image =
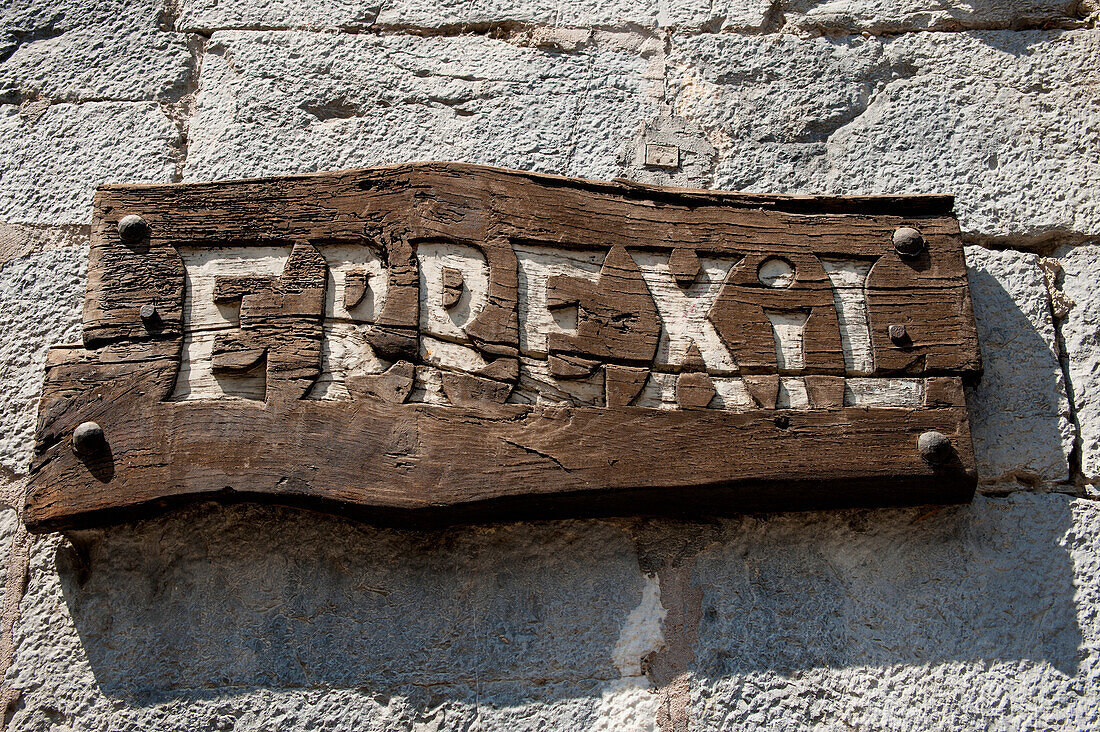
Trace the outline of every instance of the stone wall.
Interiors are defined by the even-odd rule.
[[[720,0],[484,0],[8,0],[0,10],[0,487],[3,607],[0,637],[4,719],[11,730],[874,729],[1097,729],[1100,719],[1100,402],[1100,41],[1093,0]],[[93,190],[98,183],[192,181],[357,167],[424,159],[479,162],[560,174],[782,193],[951,193],[957,196],[987,373],[968,396],[982,480],[978,497],[968,506],[747,516],[690,522],[630,518],[459,527],[431,532],[381,529],[328,516],[254,505],[196,505],[141,522],[70,536],[28,537],[17,518],[46,346],[77,339]],[[679,145],[683,165],[672,173],[644,168],[640,152],[648,140]]]

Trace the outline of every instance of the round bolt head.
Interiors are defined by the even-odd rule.
[[[926,248],[926,243],[921,233],[916,229],[909,227],[900,227],[893,233],[893,246],[900,256],[908,258],[913,258],[919,256]]]
[[[140,241],[148,235],[149,231],[149,227],[146,221],[140,216],[132,214],[124,217],[118,222],[118,231],[120,239],[126,243],[135,243]]]
[[[155,305],[149,304],[144,304],[140,310],[140,318],[147,327],[153,327],[159,324],[160,320],[159,313]]]
[[[939,463],[946,462],[951,456],[953,451],[950,439],[945,435],[937,431],[929,431],[921,434],[918,439],[918,450],[922,458],[931,463]]]
[[[903,325],[890,325],[888,331],[891,341],[897,345],[904,345],[909,343],[910,339],[905,326]]]
[[[95,422],[89,421],[80,424],[74,431],[72,441],[74,452],[82,456],[90,456],[100,451],[106,444],[105,436],[102,428]]]

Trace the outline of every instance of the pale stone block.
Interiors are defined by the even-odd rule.
[[[1087,480],[1094,482],[1100,477],[1100,245],[1087,245],[1063,252],[1060,258],[1064,274],[1063,289],[1069,300],[1070,306],[1062,330],[1069,366],[1069,376],[1075,411],[1081,434],[1081,468]]]
[[[0,12],[0,97],[16,101],[20,98],[39,96],[58,101],[107,100],[148,100],[181,95],[191,81],[192,57],[185,35],[161,31],[159,26],[164,7],[162,0],[65,0],[49,3],[17,0]]]
[[[856,3],[851,0],[788,0],[782,4],[786,27],[825,33],[864,31],[875,33],[922,30],[1001,29],[1011,30],[1022,27],[1075,27],[1082,24],[1088,13],[1087,4],[1070,0],[865,0]]]
[[[693,583],[703,592],[693,666],[690,717],[696,729],[1018,729],[1095,729],[1100,723],[1095,680],[1100,672],[1095,604],[1100,573],[1100,511],[1094,501],[1020,491],[1006,498],[977,497],[970,506],[824,513],[733,519],[696,562]]]
[[[0,105],[0,169],[5,173],[0,179],[0,221],[15,224],[45,224],[58,225],[90,223],[94,190],[98,184],[112,182],[139,183],[159,183],[171,181],[175,167],[169,155],[170,145],[176,141],[178,133],[156,103],[96,103],[51,105],[38,117],[24,117],[14,105]]]
[[[25,472],[29,465],[34,443],[34,428],[48,348],[61,342],[79,342],[87,253],[86,247],[67,247],[24,257],[0,266],[0,331],[5,335],[0,341],[0,444],[0,465],[17,472]]]
[[[1037,255],[1012,251],[995,251],[973,246],[966,248],[969,281],[985,371],[978,386],[967,391],[971,430],[980,477],[987,482],[1011,477],[1024,480],[1065,481],[1068,477],[1068,457],[1073,447],[1075,435],[1060,362],[1049,297]]]
[[[1052,230],[1100,233],[1100,206],[1090,192],[1100,186],[1100,137],[1087,133],[1100,114],[1100,92],[1084,81],[1100,73],[1100,34],[1088,31],[1037,32],[913,33],[887,40],[860,37],[802,38],[789,34],[757,36],[673,36],[669,60],[668,96],[676,114],[693,119],[706,130],[718,153],[715,187],[789,193],[953,193],[963,231],[995,235],[1045,234]]]
[[[214,34],[207,47],[202,82],[191,121],[185,178],[195,180],[307,172],[420,160],[445,159],[607,179],[616,176],[618,146],[646,119],[655,116],[656,103],[649,95],[648,61],[632,49],[601,44],[577,54],[550,53],[481,37],[428,37],[229,32]]]

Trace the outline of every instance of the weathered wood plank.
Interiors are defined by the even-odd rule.
[[[235,495],[348,509],[379,520],[490,518],[547,512],[715,511],[967,500],[976,481],[961,385],[981,372],[958,229],[948,196],[839,197],[781,196],[659,188],[626,182],[587,181],[452,163],[427,163],[305,176],[200,184],[103,187],[97,192],[84,320],[84,346],[54,349],[47,370],[26,520],[35,531],[114,520],[131,511],[189,497]],[[96,455],[72,451],[76,426],[95,421],[106,439]],[[917,437],[932,430],[950,437],[951,459],[931,460],[917,450]],[[893,235],[901,226],[918,229],[925,248],[914,256],[894,250]],[[119,237],[119,220],[138,215],[140,236]]]

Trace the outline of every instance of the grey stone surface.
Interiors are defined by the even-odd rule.
[[[700,188],[705,187],[712,177],[716,159],[716,151],[696,124],[680,118],[661,116],[641,129],[620,151],[620,176],[628,179],[650,184]],[[670,169],[657,167],[647,163],[647,148],[650,144],[676,148],[678,165]]]
[[[1085,478],[1094,483],[1100,478],[1100,298],[1096,297],[1100,289],[1100,245],[1086,245],[1063,252],[1060,260],[1064,271],[1062,288],[1072,303],[1062,329],[1062,333],[1069,360],[1069,376],[1074,407],[1081,433],[1081,468]]]
[[[616,154],[623,141],[656,112],[645,48],[617,45],[613,37],[573,55],[518,46],[482,37],[430,37],[228,32],[214,34],[207,46],[200,92],[196,96],[185,175],[188,180],[306,172],[419,160],[448,159],[599,178],[612,178],[617,171]]]
[[[19,523],[19,518],[15,509],[0,504],[0,596],[2,596],[6,586],[12,543],[17,534]]]
[[[1100,516],[1096,503],[1053,494],[1018,493],[1003,499],[976,498],[972,506],[824,514],[730,521],[717,545],[698,558],[694,580],[704,592],[693,683],[692,718],[698,729],[1095,729],[1100,723],[1098,627],[1094,603],[1100,568],[1096,529]]]
[[[65,0],[45,4],[33,0],[12,0],[0,12],[0,98],[18,103],[24,98],[40,96],[59,101],[150,100],[181,95],[191,79],[192,55],[184,35],[159,30],[166,4],[161,0]]]
[[[995,251],[971,245],[966,250],[973,307],[982,350],[984,371],[979,385],[968,392],[971,431],[981,480],[989,482],[1011,478],[1032,482],[1066,481],[1069,476],[1069,457],[1076,435],[1070,414],[1049,297],[1037,255],[1012,251]]]
[[[777,192],[852,193],[953,193],[963,231],[992,235],[1035,235],[1055,230],[1100,233],[1100,209],[1091,193],[1100,183],[1100,141],[1094,121],[1100,117],[1100,93],[1080,80],[1094,76],[1100,63],[1100,35],[1091,31],[1051,32],[914,33],[888,39],[852,37],[804,39],[793,35],[736,36],[732,35],[672,36],[667,94],[675,114],[692,119],[705,129],[719,152],[716,187]]]
[[[244,723],[244,729],[309,729],[317,728],[374,729],[443,717],[448,729],[479,717],[492,728],[535,728],[539,722],[590,727],[600,718],[605,693],[612,696],[622,673],[615,663],[615,649],[646,584],[627,532],[610,522],[578,522],[462,528],[425,532],[376,529],[331,517],[262,506],[202,504],[156,519],[82,535],[73,547],[54,537],[37,541],[8,684],[23,691],[23,706],[9,729],[33,729],[45,715],[83,729],[187,729],[217,715]]]
[[[177,131],[155,102],[128,103],[93,102],[80,104],[57,104],[29,113],[13,105],[0,105],[0,221],[11,224],[69,225],[90,223],[95,185],[108,182],[147,183],[168,182],[174,174],[174,164],[169,156],[170,148],[179,139]]]
[[[357,0],[326,2],[319,0],[285,0],[226,3],[215,0],[181,0],[177,29],[186,31],[298,29],[321,30],[365,29],[375,24],[383,28],[416,29],[479,28],[492,26],[541,25],[556,27],[590,27],[622,30],[637,27],[649,29],[662,28],[724,30],[754,30],[764,26],[772,4],[769,0],[728,0],[716,2],[700,2],[696,0],[612,0],[605,2],[591,0],[563,3],[546,0],[447,0],[440,2],[425,0],[396,0],[386,3]]]
[[[647,585],[628,534],[617,522],[575,521],[417,532],[376,529],[330,517],[269,507],[200,504],[159,518],[80,535],[72,547],[57,536],[37,540],[8,684],[23,694],[9,729],[281,729],[652,729],[654,694],[625,678],[619,650],[645,599]],[[721,520],[696,563],[693,582],[704,591],[692,676],[693,728],[975,728],[1003,721],[1006,728],[1088,729],[1097,724],[1100,563],[1097,504],[1056,494],[1018,493],[1006,498],[977,498],[973,506],[796,514]],[[699,527],[660,520],[651,529],[675,544]],[[635,656],[650,645],[625,644]]]
[[[786,26],[820,33],[842,33],[856,31],[887,33],[912,30],[1013,29],[1024,28],[1078,27],[1094,9],[1089,3],[1070,0],[874,0],[859,2],[848,0],[788,0],[782,4]]]
[[[34,443],[33,432],[48,346],[58,343],[79,341],[81,312],[88,250],[84,247],[67,247],[28,256],[0,265],[0,331],[5,335],[0,341],[0,465],[17,472],[26,473]]]

